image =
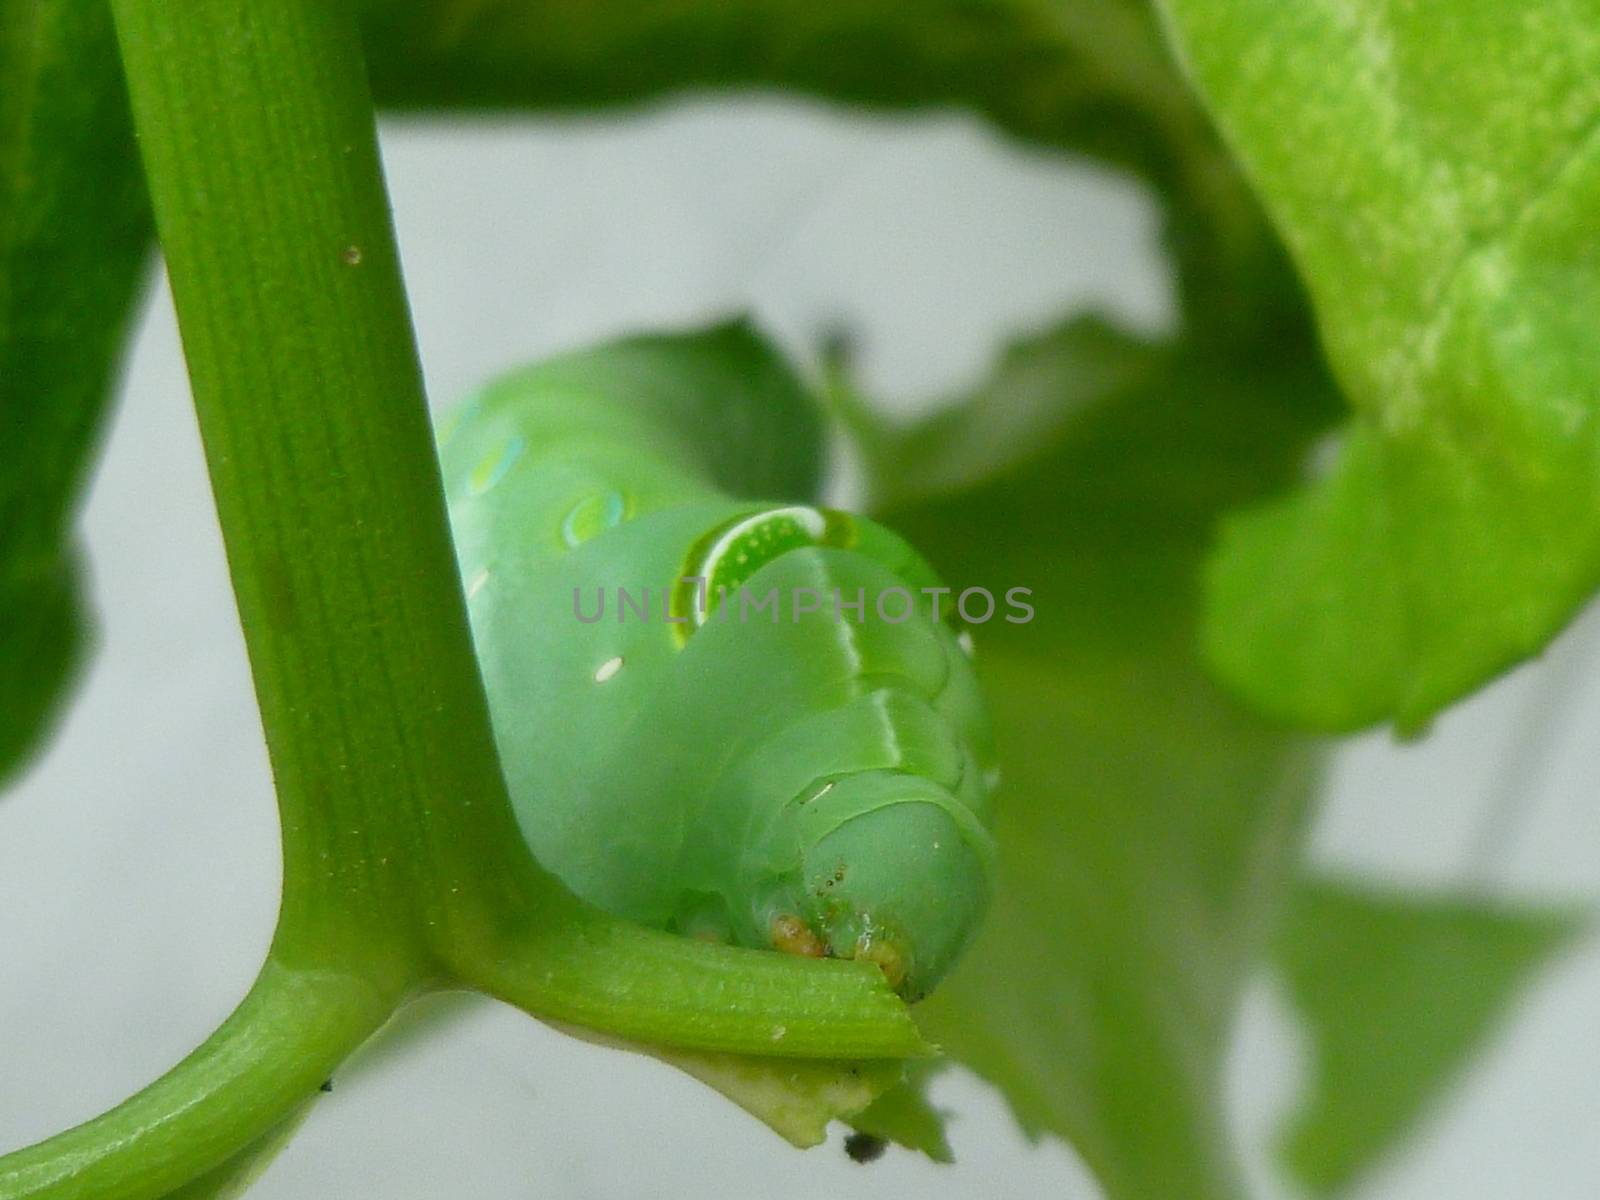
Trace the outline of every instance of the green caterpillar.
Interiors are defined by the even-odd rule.
[[[819,423],[813,404],[778,358],[742,323],[690,335],[628,339],[517,371],[492,384],[440,425],[441,455],[459,561],[499,750],[520,825],[537,858],[580,896],[616,914],[681,933],[800,953],[871,959],[908,999],[926,994],[960,954],[989,899],[993,872],[989,795],[994,769],[991,735],[959,622],[935,574],[907,543],[872,521],[805,503],[818,489]]]

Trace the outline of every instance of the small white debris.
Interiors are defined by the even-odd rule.
[[[957,641],[960,648],[968,658],[972,658],[975,653],[975,646],[970,631],[962,630],[957,636]]]
[[[596,683],[605,683],[615,676],[621,669],[624,662],[623,657],[617,656],[603,662],[595,672],[593,678]]]
[[[486,567],[478,571],[469,582],[466,594],[468,600],[474,599],[486,584],[489,578],[489,572]]]

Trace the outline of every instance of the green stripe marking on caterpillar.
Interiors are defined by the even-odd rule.
[[[870,959],[911,1000],[931,989],[967,943],[990,897],[994,856],[989,801],[994,748],[972,666],[949,596],[935,620],[937,576],[906,542],[871,520],[814,506],[821,456],[820,414],[784,364],[744,323],[689,335],[631,338],[505,375],[440,423],[441,454],[458,556],[496,738],[519,823],[537,858],[581,897],[620,916],[683,933],[798,953]]]

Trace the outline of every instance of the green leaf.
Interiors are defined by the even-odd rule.
[[[1600,249],[1592,217],[1600,203],[1600,10],[1597,0],[1467,0],[1444,7],[1385,0],[1162,0],[1174,37],[1308,282],[1329,356],[1354,410],[1334,469],[1293,496],[1232,522],[1212,570],[1207,646],[1220,671],[1264,710],[1313,727],[1352,728],[1391,717],[1408,729],[1545,644],[1600,581],[1600,350],[1592,315],[1600,304]]]
[[[1074,418],[1150,379],[1161,360],[1148,345],[1096,319],[1073,321],[1007,348],[990,381],[973,393],[941,406],[933,416],[906,426],[884,423],[835,369],[830,398],[871,462],[872,505],[890,510],[981,484],[994,476],[1048,453]]]
[[[946,1112],[932,1107],[926,1096],[927,1085],[942,1063],[924,1060],[906,1064],[904,1078],[883,1092],[867,1107],[849,1118],[850,1125],[860,1134],[922,1153],[934,1162],[948,1164],[954,1162],[954,1156],[946,1138],[945,1127]]]
[[[1282,1152],[1297,1177],[1318,1196],[1344,1192],[1416,1125],[1490,1036],[1532,976],[1570,943],[1580,926],[1579,914],[1521,907],[1472,896],[1423,896],[1328,880],[1312,880],[1298,888],[1274,955],[1307,1028],[1314,1060],[1314,1089],[1282,1134]]]
[[[1209,682],[1196,655],[1197,572],[1217,514],[1283,484],[1334,406],[1330,388],[1305,342],[1236,359],[1189,347],[1144,346],[1087,323],[1012,354],[980,402],[989,408],[1017,387],[1016,404],[1029,407],[1047,346],[1066,354],[1060,408],[1037,452],[968,489],[882,514],[926,552],[953,587],[1031,588],[1036,617],[1022,625],[997,619],[972,629],[980,675],[990,700],[1004,776],[996,802],[1002,851],[998,900],[969,956],[919,1011],[933,1039],[1002,1090],[1025,1128],[1072,1139],[1114,1200],[1236,1198],[1238,1186],[1220,1098],[1220,1064],[1235,1002],[1294,861],[1315,751],[1242,710]],[[896,455],[881,444],[873,455],[879,470],[892,470]],[[990,451],[974,440],[972,453],[986,463]]]
[[[78,573],[75,560],[64,553],[53,570],[13,568],[23,577],[0,581],[0,788],[41,748],[81,659],[87,637],[80,608]]]
[[[381,104],[399,108],[571,109],[634,103],[692,90],[766,88],[807,93],[838,103],[890,111],[962,108],[981,114],[1007,133],[1047,147],[1090,155],[1134,172],[1152,184],[1169,203],[1168,234],[1183,278],[1187,317],[1193,324],[1251,332],[1299,299],[1275,238],[1170,56],[1149,0],[827,0],[802,5],[785,0],[657,0],[620,6],[576,6],[563,0],[364,0],[363,23],[374,90]]]
[[[571,416],[563,418],[552,433],[612,427],[585,402],[591,397],[627,396],[681,433],[671,445],[655,449],[677,455],[720,487],[736,495],[806,496],[817,493],[823,465],[823,420],[813,399],[802,387],[793,370],[750,320],[740,317],[688,332],[640,334],[607,342],[603,346],[553,356],[500,378],[443,417],[437,439],[446,446],[447,471],[458,429],[472,426],[472,414],[498,394],[516,388],[574,398]]]
[[[113,368],[143,272],[151,230],[109,14],[100,0],[0,0],[0,783],[21,767],[45,735],[80,658],[84,637],[76,566],[68,527],[108,398]]]

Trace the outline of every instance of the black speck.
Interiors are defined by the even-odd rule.
[[[856,1164],[865,1164],[873,1162],[882,1156],[886,1150],[888,1144],[884,1139],[874,1135],[857,1132],[849,1135],[844,1142],[845,1154]]]
[[[333,1080],[330,1078],[323,1081],[319,1086],[319,1090],[323,1093],[331,1093],[334,1087]]]

